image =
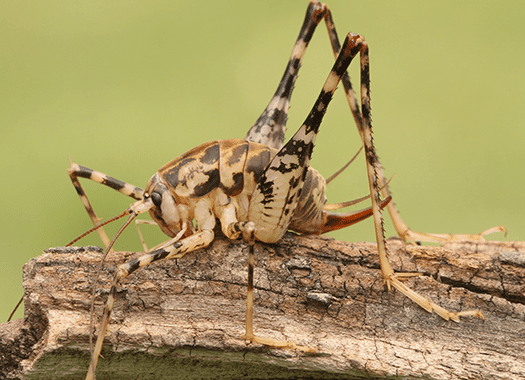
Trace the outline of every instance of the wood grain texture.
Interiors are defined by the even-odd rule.
[[[396,271],[423,272],[428,276],[408,280],[411,287],[451,311],[480,309],[487,320],[463,316],[459,324],[429,314],[398,292],[387,292],[381,278],[375,244],[342,242],[324,237],[298,237],[287,234],[277,245],[256,245],[255,294],[255,332],[258,336],[290,340],[316,349],[316,356],[245,343],[238,338],[244,334],[247,247],[243,242],[217,238],[209,248],[188,254],[182,259],[159,262],[142,269],[124,281],[119,290],[115,308],[97,372],[98,379],[196,378],[332,378],[469,379],[525,379],[525,242],[456,243],[437,247],[406,246],[398,240],[388,241],[389,256]],[[0,378],[24,378],[75,379],[84,377],[89,362],[88,337],[91,284],[102,253],[94,247],[72,248],[49,249],[24,266],[25,318],[0,325]],[[99,319],[115,266],[134,255],[118,252],[108,258],[98,288],[95,317]]]

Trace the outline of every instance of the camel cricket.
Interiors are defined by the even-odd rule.
[[[401,281],[404,277],[421,275],[417,273],[395,273],[387,257],[381,209],[387,207],[399,235],[405,242],[424,241],[482,240],[485,234],[506,230],[500,225],[476,235],[425,234],[412,231],[403,223],[393,202],[373,145],[370,108],[369,47],[363,36],[349,32],[341,48],[330,11],[327,6],[315,0],[310,0],[305,19],[282,78],[274,95],[266,108],[244,138],[207,142],[185,153],[162,167],[152,176],[144,190],[72,162],[68,173],[94,225],[89,232],[97,230],[108,252],[119,235],[137,215],[148,212],[155,223],[170,239],[150,250],[144,245],[145,254],[120,265],[116,271],[103,314],[95,346],[91,343],[91,361],[86,379],[94,378],[97,364],[113,307],[119,282],[140,268],[162,259],[180,258],[192,251],[208,246],[214,239],[214,229],[218,220],[223,234],[230,239],[243,238],[248,244],[248,269],[246,331],[243,340],[274,347],[294,349],[313,352],[313,348],[298,346],[291,342],[274,340],[256,336],[253,330],[253,282],[255,241],[275,244],[289,230],[304,234],[320,234],[339,229],[373,216],[382,275],[388,289],[394,287],[425,309],[457,322],[462,315],[484,317],[480,311],[449,312],[410,289]],[[364,146],[372,207],[360,211],[345,213],[330,212],[356,202],[326,205],[325,179],[309,164],[315,140],[324,115],[339,82],[343,83],[344,91]],[[324,19],[336,60],[312,109],[293,137],[283,146],[285,127],[290,99],[299,68],[309,42],[317,26]],[[100,222],[79,182],[78,177],[86,178],[112,188],[136,200],[124,213],[103,223]],[[360,61],[360,106],[357,101],[347,71],[348,66],[358,54]],[[111,242],[102,226],[128,214],[128,220]]]

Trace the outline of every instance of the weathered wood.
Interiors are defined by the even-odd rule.
[[[368,243],[346,243],[322,237],[295,237],[288,234],[278,245],[257,245],[256,258],[255,331],[259,336],[290,340],[317,349],[317,356],[247,344],[238,338],[244,334],[246,280],[246,245],[241,241],[232,242],[220,237],[208,249],[192,253],[181,259],[157,263],[142,269],[124,281],[119,291],[115,310],[97,372],[99,379],[180,378],[380,378],[396,375],[400,378],[465,379],[525,379],[525,243],[500,242],[449,244],[442,247],[406,246],[396,239],[389,242],[390,258],[396,271],[422,272],[430,276],[407,280],[413,288],[451,311],[479,309],[485,314],[486,321],[464,316],[459,324],[429,314],[398,292],[387,292],[381,278],[375,245]],[[30,261],[24,266],[25,319],[0,325],[0,378],[83,378],[89,361],[88,336],[91,283],[102,253],[94,248],[55,248]],[[99,318],[115,266],[130,254],[120,252],[110,256],[101,275],[95,317]]]

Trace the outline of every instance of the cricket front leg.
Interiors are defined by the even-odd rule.
[[[167,259],[181,258],[189,252],[206,247],[213,241],[214,237],[213,230],[203,230],[170,245],[153,251],[119,266],[115,274],[102,317],[95,346],[91,355],[91,360],[85,380],[91,380],[95,377],[95,372],[105,336],[108,329],[109,322],[113,309],[116,298],[117,291],[120,281],[135,272],[135,271],[156,261]]]
[[[143,190],[135,186],[116,179],[105,174],[74,163],[70,159],[70,168],[68,169],[68,173],[77,193],[95,228],[101,224],[101,220],[96,214],[78,178],[85,178],[109,187],[123,194],[131,197],[137,200],[143,199]],[[102,227],[99,227],[97,231],[106,249],[110,244],[110,240]]]

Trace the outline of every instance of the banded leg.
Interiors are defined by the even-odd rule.
[[[324,115],[342,75],[358,52],[359,48],[355,42],[360,40],[356,34],[349,34],[345,41],[340,53],[311,111],[303,124],[297,132],[270,162],[260,179],[250,201],[247,223],[229,223],[227,230],[231,236],[235,236],[242,232],[245,240],[249,243],[246,330],[244,338],[249,342],[259,343],[274,347],[298,349],[308,352],[315,352],[311,348],[298,346],[290,342],[255,337],[253,330],[253,283],[254,261],[254,244],[255,238],[264,242],[271,243],[278,241],[285,233],[289,225],[293,210],[298,200],[298,195],[304,181],[315,139]],[[221,220],[222,226],[226,220]]]
[[[453,313],[430,301],[417,293],[402,283],[401,280],[409,276],[415,276],[420,275],[415,273],[395,273],[389,262],[387,255],[381,209],[379,205],[381,204],[378,174],[380,167],[379,161],[373,144],[372,133],[370,98],[369,57],[369,50],[368,45],[363,38],[360,42],[361,84],[361,107],[362,123],[358,125],[360,133],[364,140],[364,144],[371,197],[373,214],[378,250],[383,278],[389,290],[393,286],[422,307],[429,312],[435,312],[446,320],[451,319],[459,323],[459,316],[464,315],[476,316],[484,319],[483,314],[477,310]]]
[[[288,109],[294,83],[297,78],[299,67],[309,42],[319,22],[324,18],[334,55],[336,58],[340,50],[340,44],[330,9],[325,5],[316,0],[310,0],[304,21],[290,58],[278,88],[267,107],[249,131],[245,138],[250,141],[259,142],[275,148],[281,148],[284,137]],[[417,241],[442,242],[464,240],[484,240],[484,236],[496,232],[507,232],[503,226],[497,226],[475,235],[465,234],[430,234],[413,231],[404,223],[393,201],[388,204],[387,208],[398,234],[403,240],[413,243]],[[357,126],[362,125],[362,117],[359,107],[348,73],[345,73],[342,78],[345,94]],[[391,194],[379,160],[377,169],[378,181],[382,188],[381,192],[384,198],[388,198]],[[358,128],[364,144],[364,138],[359,127]]]
[[[143,190],[134,186],[123,182],[99,172],[87,168],[74,163],[70,161],[70,168],[68,169],[68,173],[73,184],[95,228],[100,224],[101,220],[96,214],[89,200],[78,179],[79,177],[86,178],[110,187],[126,195],[138,200],[142,199]],[[110,244],[111,240],[110,240],[102,227],[96,229],[106,249]],[[22,297],[10,315],[8,320],[9,322],[23,300],[23,295]]]
[[[393,222],[397,233],[404,241],[408,241],[415,245],[415,241],[438,242],[460,241],[464,240],[485,241],[484,236],[497,232],[502,232],[506,234],[506,230],[504,226],[497,226],[474,235],[470,234],[446,234],[424,233],[410,230],[408,226],[403,221],[393,201],[386,206]],[[342,81],[349,106],[359,131],[361,138],[364,144],[365,137],[359,127],[362,123],[363,116],[359,109],[355,94],[348,73],[343,74]],[[325,9],[324,17],[328,32],[333,52],[336,59],[340,49],[340,45],[338,37],[330,10],[325,5]],[[384,175],[381,163],[377,159],[377,165],[376,170],[378,177],[378,182],[381,187],[381,192],[384,198],[390,197],[391,193],[388,184]]]
[[[375,228],[383,276],[389,289],[394,286],[428,311],[435,310],[442,318],[457,320],[459,315],[476,315],[482,317],[481,313],[477,311],[456,313],[451,313],[432,303],[400,283],[399,277],[407,277],[401,274],[396,275],[387,259],[382,218],[380,210],[380,192],[388,199],[389,195],[388,184],[384,178],[373,144],[370,115],[369,94],[368,48],[363,38],[361,48],[361,97],[362,111],[359,110],[359,106],[346,69],[341,78],[350,107],[358,128],[365,150]],[[334,55],[338,56],[340,46],[330,10],[324,5],[315,0],[311,0],[309,5],[304,23],[282,80],[270,104],[247,134],[246,139],[260,142],[273,146],[278,142],[283,140],[284,128],[292,88],[297,75],[298,65],[303,57],[307,45],[322,16],[327,26]],[[391,201],[387,207],[396,225],[396,230],[404,240],[407,235],[402,233],[404,223],[400,222],[399,213]],[[456,238],[482,238],[486,231],[478,235],[455,235]],[[495,227],[487,232],[502,231],[503,227]],[[266,129],[265,133],[258,132],[257,128],[262,126]],[[278,108],[276,104],[284,104],[287,106]],[[291,89],[287,93],[281,89]],[[383,189],[379,191],[379,183]],[[267,185],[274,182],[266,181]],[[425,237],[426,233],[418,235]]]
[[[68,171],[68,173],[75,188],[94,226],[97,227],[100,223],[101,219],[98,218],[89,200],[78,179],[79,177],[89,179],[118,191],[137,200],[143,200],[143,190],[137,187],[121,181],[105,174],[71,162]],[[100,237],[106,249],[110,245],[110,240],[102,227],[97,229]]]
[[[305,18],[282,78],[274,95],[266,108],[245,136],[245,140],[261,143],[276,149],[281,149],[284,139],[286,128],[287,116],[290,100],[299,69],[307,47],[317,26],[324,16],[325,6],[317,1],[310,0]]]
[[[259,117],[255,123],[250,129],[245,137],[246,140],[261,143],[276,149],[281,149],[285,136],[287,116],[291,96],[301,63],[309,43],[313,35],[318,24],[331,13],[329,9],[323,4],[316,0],[311,0],[308,6],[304,21],[281,80],[276,91],[267,107]],[[347,167],[355,158],[355,155],[346,165],[327,180],[327,184]],[[334,205],[338,208],[345,207],[358,202],[360,200],[356,200]],[[347,73],[343,78],[351,86]]]
[[[160,260],[167,259],[181,258],[187,253],[207,246],[213,241],[214,237],[213,230],[203,230],[170,245],[164,248],[153,251],[119,266],[115,274],[107,300],[99,330],[94,350],[92,354],[90,366],[85,380],[93,379],[94,374],[107,330],[110,318],[114,305],[119,282],[134,272],[138,269]]]
[[[348,34],[342,49],[312,109],[303,124],[289,141],[272,159],[262,175],[252,196],[248,212],[248,219],[256,223],[258,227],[254,236],[259,240],[270,243],[277,242],[285,233],[290,223],[307,171],[314,144],[321,122],[342,75],[359,51],[357,44],[359,36],[355,34]]]

